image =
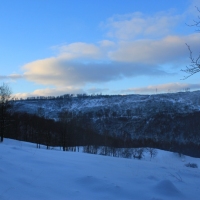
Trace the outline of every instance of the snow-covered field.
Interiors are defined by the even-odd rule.
[[[200,172],[199,168],[192,168],[184,166],[187,163],[196,163],[200,168],[200,159],[185,156],[181,158],[177,155],[173,153],[159,150],[157,156],[151,160],[149,155],[146,154],[144,160],[117,158],[74,152],[64,152],[57,150],[36,149],[36,145],[34,144],[5,139],[4,143],[0,143],[0,200],[28,200],[35,199],[56,200],[63,199],[97,200],[118,199],[122,200],[126,199],[139,200],[145,199],[150,200],[167,200],[175,199],[196,200],[200,199]]]

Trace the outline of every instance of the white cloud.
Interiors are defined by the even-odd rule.
[[[199,43],[200,43],[200,39],[199,34],[191,34],[193,35],[183,36],[168,36],[164,38],[157,40],[139,40],[131,42],[120,42],[117,50],[109,52],[109,55],[112,60],[123,62],[133,62],[140,63],[153,64],[157,65],[176,62],[186,58],[187,56],[188,58],[188,52],[187,48],[185,44],[186,42],[191,45],[194,49],[194,50],[198,49]]]
[[[103,47],[114,47],[115,45],[115,43],[113,41],[109,40],[103,40],[99,42],[100,46]]]
[[[65,94],[98,94],[102,93],[107,92],[110,90],[106,88],[94,88],[96,87],[85,89],[84,91],[82,88],[76,87],[60,87],[56,88],[47,88],[34,90],[33,92],[27,93],[16,93],[12,95],[15,98],[21,99],[20,98],[26,99],[28,97],[48,96],[59,96]]]
[[[78,43],[72,43],[68,45],[66,45],[58,46],[57,48],[59,51],[59,57],[69,60],[80,58],[83,59],[97,59],[101,57],[101,52],[99,48],[99,47],[94,44],[90,44],[81,42],[76,42]]]
[[[176,83],[169,83],[157,85],[150,85],[146,87],[143,87],[131,88],[121,91],[123,94],[134,93],[143,93],[147,94],[158,93],[175,92],[184,91],[182,90],[188,89],[188,88],[192,90],[196,90],[200,89],[200,84],[181,83],[178,82]]]
[[[13,80],[22,79],[23,77],[23,75],[17,74],[11,74],[7,76],[3,75],[4,76],[0,75],[0,80],[4,80],[9,79]]]
[[[179,15],[173,15],[173,13],[169,12],[160,12],[155,14],[151,16],[148,16],[144,14],[139,12],[123,15],[116,15],[108,19],[107,22],[102,24],[102,26],[108,29],[107,37],[116,38],[122,40],[128,40],[136,38],[137,36],[142,37],[146,37],[146,36],[155,38],[156,37],[165,35],[169,33],[170,33],[171,29],[178,23],[183,16]]]
[[[162,93],[177,92],[184,91],[187,89],[191,90],[191,91],[200,89],[200,84],[183,83],[177,82],[175,83],[170,83],[154,85],[150,85],[145,87],[135,87],[119,91],[115,91],[114,95],[115,94],[118,93],[125,94],[134,94],[132,93],[139,94],[151,94]],[[60,87],[58,88],[51,88],[39,89],[32,91],[34,92],[26,93],[19,93],[13,94],[13,97],[18,98],[25,98],[33,96],[35,97],[38,96],[59,96],[65,94],[82,94],[84,93],[89,94],[93,94],[108,93],[110,89],[106,88],[91,88],[83,90],[82,88],[76,87]]]
[[[26,93],[17,93],[13,94],[13,97],[16,98],[22,98],[24,99],[28,97],[46,96],[59,96],[65,94],[81,94],[86,92],[80,88],[72,87],[60,87],[58,88],[51,88],[39,89],[32,91],[34,92]]]
[[[23,75],[14,74],[7,77],[12,78],[19,78],[23,76],[28,80],[38,84],[54,86],[55,87],[71,86],[82,87],[89,83],[98,83],[107,82],[115,80],[119,80],[126,77],[131,77],[143,75],[149,76],[166,75],[174,74],[173,72],[167,73],[162,69],[162,64],[167,64],[180,63],[186,60],[188,56],[188,51],[184,43],[187,42],[191,45],[194,50],[198,49],[198,45],[200,42],[200,38],[198,34],[181,37],[177,36],[169,36],[159,40],[140,40],[132,42],[124,42],[114,43],[110,41],[103,41],[99,43],[99,46],[84,43],[77,43],[66,46],[60,47],[60,53],[58,56],[35,61],[27,64],[23,68],[24,72]],[[108,48],[104,46],[109,46]]]
[[[152,75],[152,76],[168,74],[154,66],[150,66],[145,64],[134,63],[112,62],[90,62],[86,63],[78,62],[71,62],[67,60],[62,59],[58,58],[52,58],[41,60],[36,61],[28,64],[23,67],[24,71],[24,77],[28,80],[39,84],[57,86],[55,87],[66,86],[83,86],[88,83],[97,83],[106,82],[114,80],[118,80],[124,77],[128,77],[142,75]]]

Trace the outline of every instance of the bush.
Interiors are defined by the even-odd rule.
[[[187,167],[196,168],[198,168],[198,165],[194,163],[188,163],[184,165]]]
[[[140,159],[144,156],[143,152],[144,154],[144,149],[142,148],[137,148],[133,150],[133,157],[135,158]]]
[[[146,150],[150,155],[151,159],[155,157],[156,157],[156,156],[158,152],[156,149],[152,148],[146,148]]]
[[[132,153],[131,149],[127,148],[125,148],[122,153],[122,157],[125,158],[131,158],[132,157]]]

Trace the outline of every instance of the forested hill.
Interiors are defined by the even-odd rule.
[[[92,130],[101,135],[117,136],[127,141],[133,140],[137,141],[137,145],[155,144],[156,143],[159,148],[158,144],[167,149],[172,148],[180,144],[189,145],[200,145],[200,125],[199,121],[200,117],[200,91],[193,92],[188,92],[172,93],[152,95],[116,95],[112,96],[106,95],[97,95],[93,96],[81,95],[76,96],[70,95],[66,95],[58,97],[41,97],[24,100],[18,100],[13,102],[13,111],[17,112],[33,114],[57,121],[64,117],[68,121],[80,118],[84,126],[92,128]],[[168,146],[173,143],[174,145]]]
[[[73,112],[74,116],[80,114],[80,112],[86,114],[91,118],[125,117],[134,118],[150,116],[156,113],[164,112],[165,113],[189,113],[200,110],[200,91],[193,92],[186,92],[172,93],[152,95],[98,95],[89,96],[85,95],[79,95],[75,96],[71,95],[65,95],[57,97],[35,97],[29,98],[25,100],[17,100],[13,102],[15,111],[25,112],[33,114],[38,114],[38,108],[42,108],[47,118],[56,119],[58,118],[58,113],[62,111],[66,111]]]

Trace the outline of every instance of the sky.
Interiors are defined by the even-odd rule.
[[[0,84],[7,83],[10,87],[15,97],[24,98],[31,96],[56,96],[69,93],[74,94],[80,93],[93,94],[151,94],[184,91],[186,87],[195,90],[200,89],[199,73],[184,80],[185,73],[180,70],[190,65],[189,53],[186,44],[190,45],[194,55],[198,57],[200,40],[200,36],[196,27],[191,26],[194,20],[198,20],[199,13],[195,6],[200,7],[200,0],[150,0],[142,0],[138,1],[124,0],[30,0],[1,0],[0,9]]]

